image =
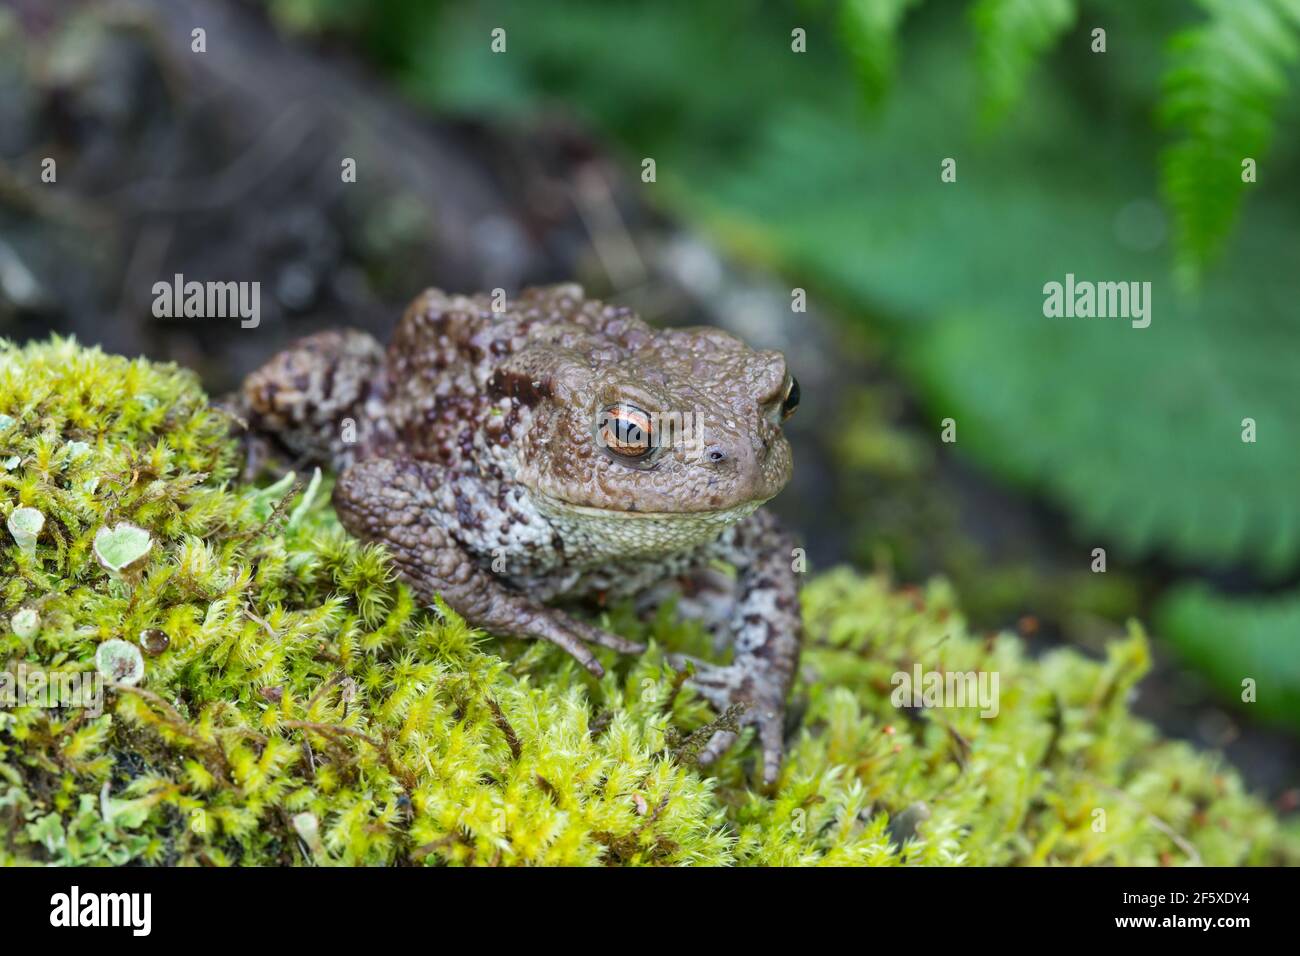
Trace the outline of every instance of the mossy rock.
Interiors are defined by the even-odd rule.
[[[19,673],[92,676],[101,644],[122,639],[145,649],[143,679],[106,687],[99,717],[91,699],[56,709],[25,703],[0,709],[0,863],[345,864],[1256,864],[1300,862],[1300,833],[1277,820],[1218,759],[1161,737],[1127,710],[1127,698],[1148,664],[1146,640],[1136,628],[1097,662],[1065,649],[1031,661],[1013,635],[971,636],[942,582],[917,591],[841,570],[812,577],[805,591],[808,645],[792,704],[801,720],[775,792],[753,786],[755,754],[748,736],[706,776],[689,759],[713,714],[663,662],[664,646],[707,654],[705,636],[666,607],[651,623],[614,610],[608,626],[653,643],[641,659],[603,657],[609,673],[599,682],[547,644],[487,639],[444,607],[419,608],[380,550],[348,538],[328,508],[328,482],[301,496],[286,483],[263,489],[238,485],[228,420],[211,408],[193,376],[172,366],[127,360],[57,339],[23,347],[0,343],[0,518],[30,507],[46,518],[33,548],[7,537],[0,545],[0,654],[12,689]],[[890,701],[892,675],[919,662],[928,669],[997,671],[1002,694],[999,716],[982,720],[973,709],[898,710]],[[112,570],[95,558],[95,534],[124,523],[147,532],[151,543],[136,565]]]

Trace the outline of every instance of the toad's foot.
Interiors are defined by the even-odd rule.
[[[763,756],[763,781],[770,786],[778,778],[783,751],[785,701],[797,671],[802,627],[797,576],[790,562],[795,544],[768,513],[760,510],[734,527],[718,541],[713,554],[739,570],[732,607],[722,600],[711,601],[713,615],[726,614],[726,620],[712,622],[712,630],[730,635],[734,652],[733,664],[724,667],[696,661],[693,685],[720,711],[735,703],[747,707],[740,723],[756,727]],[[735,732],[718,731],[702,751],[700,763],[707,766],[735,742]]]
[[[784,754],[785,702],[789,681],[781,672],[763,665],[761,659],[750,657],[725,666],[714,665],[685,655],[669,655],[670,664],[680,669],[691,668],[694,672],[686,684],[695,689],[720,713],[732,705],[739,704],[745,708],[738,718],[741,726],[754,726],[757,730],[763,758],[763,783],[769,787],[776,782]],[[699,753],[698,764],[703,767],[710,766],[735,743],[738,735],[734,731],[718,730]]]
[[[606,647],[625,653],[640,653],[645,647],[536,602],[497,579],[451,531],[454,516],[445,515],[447,496],[437,492],[478,480],[451,474],[434,463],[413,460],[374,458],[361,461],[343,471],[334,492],[334,502],[342,524],[355,536],[385,545],[399,573],[425,602],[439,595],[471,624],[499,636],[542,639],[561,647],[598,678],[605,673],[588,644]],[[466,495],[450,499],[492,501],[497,496],[462,487]]]

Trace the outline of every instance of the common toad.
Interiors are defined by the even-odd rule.
[[[387,350],[363,332],[317,333],[274,357],[244,382],[240,404],[255,432],[271,436],[300,460],[315,460],[340,470],[333,500],[344,527],[364,540],[385,544],[399,571],[424,601],[439,595],[472,624],[499,635],[543,639],[556,643],[598,676],[603,672],[589,644],[635,653],[642,648],[554,605],[576,599],[630,596],[650,603],[677,588],[682,611],[702,617],[720,643],[732,642],[734,662],[724,667],[697,661],[691,683],[719,710],[737,702],[747,707],[740,721],[758,727],[766,783],[775,780],[782,754],[785,700],[797,665],[802,630],[792,542],[761,505],[779,492],[791,477],[793,454],[780,425],[799,404],[799,388],[779,352],[753,350],[732,335],[712,328],[652,329],[627,308],[588,299],[576,284],[528,290],[512,301],[427,290],[409,306]],[[735,741],[735,734],[722,729],[709,740],[699,759],[707,766]],[[718,561],[735,568],[735,577],[718,573]]]

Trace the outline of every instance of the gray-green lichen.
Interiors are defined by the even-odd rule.
[[[1163,739],[1128,711],[1128,696],[1148,665],[1146,640],[1136,628],[1097,662],[1065,649],[1031,661],[1013,635],[972,636],[943,583],[911,591],[842,569],[813,577],[804,592],[809,641],[792,708],[802,719],[774,793],[753,788],[753,747],[739,746],[705,776],[689,760],[712,713],[663,662],[664,646],[707,654],[707,638],[666,608],[650,623],[616,609],[609,626],[654,643],[641,659],[604,657],[609,673],[599,682],[549,645],[486,639],[445,608],[419,609],[380,551],[347,538],[329,510],[326,486],[301,497],[285,483],[266,490],[237,485],[229,426],[187,372],[54,341],[0,351],[0,517],[31,508],[44,519],[30,541],[31,515],[0,546],[0,659],[10,693],[41,675],[47,688],[81,691],[53,709],[48,694],[0,708],[0,863],[321,864],[1262,864],[1300,861],[1300,833],[1276,819],[1217,758]],[[890,701],[894,675],[919,663],[928,670],[997,671],[1002,689],[998,717],[983,720],[976,709],[899,709]]]

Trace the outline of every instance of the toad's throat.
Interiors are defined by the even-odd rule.
[[[534,495],[533,500],[538,510],[559,534],[570,557],[579,555],[591,561],[668,555],[692,549],[715,540],[728,528],[752,514],[764,502],[753,501],[726,508],[709,511],[655,512],[607,509],[575,504],[545,495]]]

